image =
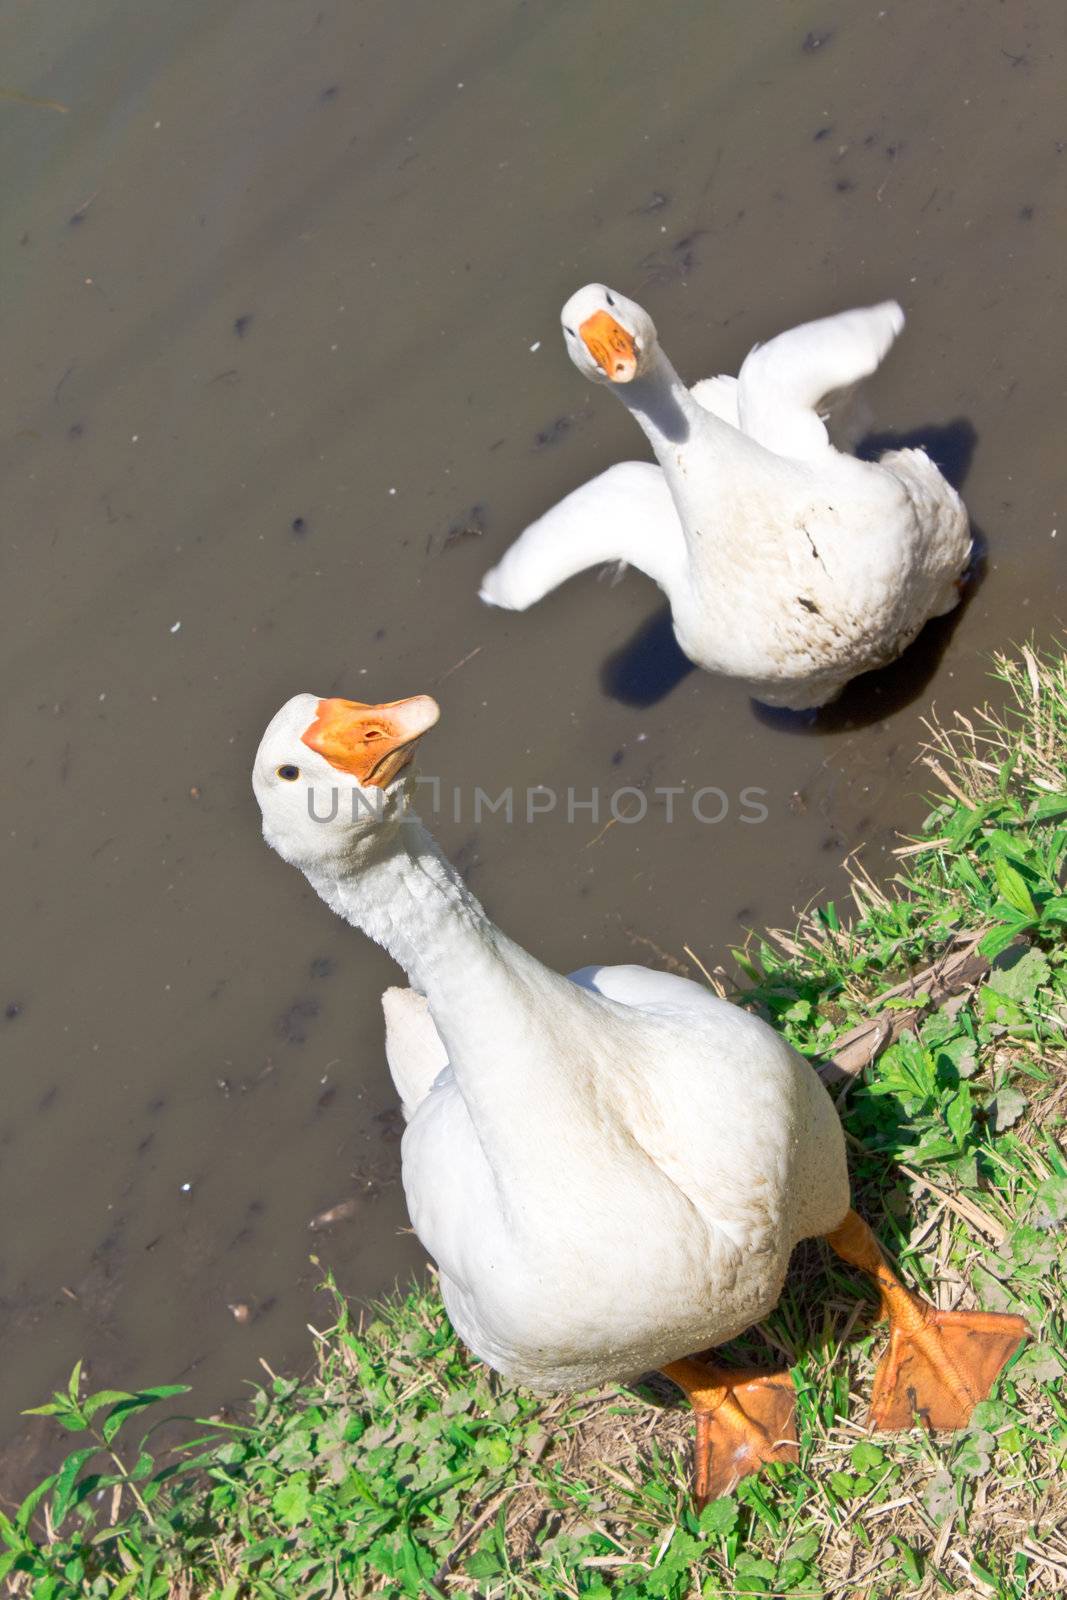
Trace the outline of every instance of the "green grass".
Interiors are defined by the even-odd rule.
[[[864,1424],[873,1368],[885,1340],[867,1284],[816,1243],[801,1248],[774,1316],[728,1349],[727,1359],[791,1366],[797,1387],[801,1466],[773,1468],[697,1515],[687,1494],[690,1416],[664,1381],[545,1402],[507,1387],[464,1354],[430,1286],[380,1308],[359,1325],[328,1282],[329,1328],[316,1337],[312,1376],[259,1388],[241,1425],[198,1424],[184,1449],[160,1451],[139,1433],[149,1406],[172,1404],[176,1389],[82,1396],[79,1371],[44,1410],[79,1438],[65,1465],[0,1522],[0,1579],[14,1596],[189,1597],[417,1595],[643,1597],[746,1596],[902,1597],[952,1595],[1022,1600],[1067,1592],[1067,1403],[1063,1401],[1067,1060],[1067,661],[1028,650],[995,662],[1003,706],[932,730],[924,758],[940,788],[920,838],[901,847],[899,880],[879,887],[857,873],[850,917],[831,904],[811,913],[794,933],[755,939],[738,956],[749,986],[735,998],[767,1016],[817,1063],[832,1055],[837,1040],[873,1016],[907,1013],[912,1026],[846,1085],[839,1102],[852,1153],[854,1197],[909,1281],[941,1304],[1021,1311],[1035,1335],[961,1435],[867,1435]],[[892,992],[968,934],[992,965],[939,1007],[926,1002],[932,979]]]

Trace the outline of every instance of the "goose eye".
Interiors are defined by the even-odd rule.
[[[564,325],[564,332],[571,337],[576,337],[575,332],[573,329],[566,325]]]
[[[605,291],[606,299],[609,306],[614,306],[616,302],[610,291]]]
[[[288,782],[295,782],[300,776],[300,770],[297,766],[290,764],[284,764],[277,769],[277,776],[282,779]]]

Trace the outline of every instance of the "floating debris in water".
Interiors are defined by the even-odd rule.
[[[181,628],[182,624],[180,620],[171,625],[169,632],[172,634],[176,634]]]
[[[349,1199],[323,1211],[312,1218],[308,1225],[310,1231],[318,1231],[332,1226],[340,1222],[349,1220],[356,1215],[358,1208],[358,1201],[354,1199]]]
[[[79,206],[71,215],[68,219],[68,226],[78,226],[83,222],[88,211],[96,197],[99,191],[95,191],[92,195]]]
[[[480,644],[471,650],[462,658],[447,669],[434,680],[435,684],[440,683],[469,662],[473,658],[478,655],[483,647]]]
[[[70,106],[56,100],[38,97],[15,90],[0,88],[0,98],[10,100],[24,105],[53,110],[62,114],[69,114]]]
[[[278,1020],[278,1031],[288,1045],[301,1045],[306,1042],[308,1026],[319,1014],[320,1008],[318,1001],[307,997],[298,999],[292,1003]]]
[[[536,435],[535,448],[540,449],[548,447],[560,441],[570,430],[574,422],[573,415],[561,415]]]
[[[229,1303],[228,1307],[235,1321],[242,1325],[246,1325],[251,1319],[252,1314],[249,1305],[243,1302],[237,1302],[233,1303]]]
[[[451,522],[443,535],[429,535],[426,546],[427,553],[442,553],[461,541],[466,539],[482,537],[486,531],[486,506],[478,502]]]

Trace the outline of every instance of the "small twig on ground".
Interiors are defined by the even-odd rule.
[[[468,1525],[461,1534],[434,1575],[433,1584],[441,1584],[449,1574],[459,1553],[489,1520],[504,1501],[519,1490],[530,1487],[532,1480],[522,1480],[507,1487],[491,1498],[482,1510]]]

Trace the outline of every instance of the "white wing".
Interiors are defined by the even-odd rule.
[[[638,567],[663,586],[684,561],[684,544],[675,506],[659,467],[650,463],[629,462],[615,466],[579,488],[529,526],[512,545],[501,562],[485,576],[480,593],[483,602],[507,609],[524,610],[580,571],[614,560]],[[738,380],[725,374],[699,381],[690,391],[702,407],[738,428]]]
[[[702,407],[734,427],[740,427],[738,404],[738,379],[728,375],[718,375],[695,383],[689,391]]]
[[[904,325],[904,313],[896,302],[887,302],[877,306],[851,311],[801,325],[753,348],[742,365],[738,380],[738,407],[741,430],[778,454],[799,458],[814,457],[829,447],[828,433],[818,410],[819,404],[830,392],[846,388],[874,372]]]
[[[575,490],[525,529],[500,562],[484,577],[479,597],[488,604],[523,611],[578,572],[603,563],[619,561],[634,565],[663,585],[685,559],[684,541],[677,512],[660,468],[649,463],[629,462],[616,465]]]
[[[640,1010],[695,1010],[705,1013],[710,1009],[719,1013],[724,1003],[710,993],[704,986],[689,979],[634,964],[630,965],[589,966],[568,974],[570,981],[611,1001]]]
[[[382,1006],[386,1024],[385,1050],[390,1073],[401,1100],[405,1119],[409,1120],[440,1074],[449,1065],[447,1053],[432,1017],[425,996],[410,988],[391,987],[382,994]]]

